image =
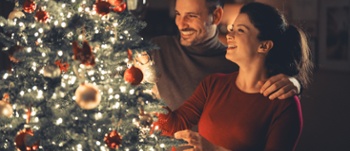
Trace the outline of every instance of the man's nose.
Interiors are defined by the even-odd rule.
[[[184,29],[189,27],[188,22],[188,20],[184,17],[179,17],[177,20],[177,25],[179,29]]]

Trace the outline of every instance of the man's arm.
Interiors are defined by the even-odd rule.
[[[299,94],[301,89],[301,85],[299,81],[294,77],[290,77],[286,75],[282,74],[279,74],[271,77],[266,81],[265,82],[261,81],[262,86],[260,90],[260,94],[261,92],[264,96],[268,96],[270,100],[273,100],[277,98],[280,99],[285,99],[293,96]]]

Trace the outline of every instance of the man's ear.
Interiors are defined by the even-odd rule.
[[[273,48],[273,44],[274,45],[272,40],[265,40],[267,41],[262,41],[260,44],[258,51],[260,53],[266,53],[266,54]]]
[[[218,25],[220,22],[222,18],[223,14],[223,8],[222,7],[218,7],[214,10],[213,15],[213,22],[212,23],[216,25]]]

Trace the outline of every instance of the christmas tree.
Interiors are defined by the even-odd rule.
[[[2,60],[0,78],[0,121],[0,150],[132,150],[164,150],[177,143],[174,139],[161,136],[158,131],[151,131],[154,127],[153,123],[156,119],[152,113],[165,111],[160,108],[163,104],[152,96],[149,92],[152,84],[146,75],[154,70],[142,71],[134,66],[134,56],[141,52],[156,49],[156,47],[139,36],[138,32],[147,25],[135,17],[127,8],[127,3],[122,0],[18,0],[14,9],[7,18],[0,17],[0,40],[3,46],[1,53]]]

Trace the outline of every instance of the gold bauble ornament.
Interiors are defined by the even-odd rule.
[[[12,20],[16,18],[20,18],[25,17],[25,14],[21,11],[17,9],[14,9],[13,11],[9,13],[8,18],[10,20]]]
[[[12,117],[13,113],[12,105],[10,104],[9,99],[9,95],[10,94],[6,93],[3,95],[3,99],[1,100],[0,101],[0,117],[8,117],[8,118]]]
[[[44,77],[52,78],[53,79],[59,77],[60,77],[61,73],[61,72],[60,68],[56,65],[46,65],[43,69],[43,73]]]
[[[77,88],[75,92],[76,102],[82,109],[89,110],[96,108],[100,103],[101,99],[101,96],[99,91],[97,87],[91,84],[85,83],[83,83]]]

